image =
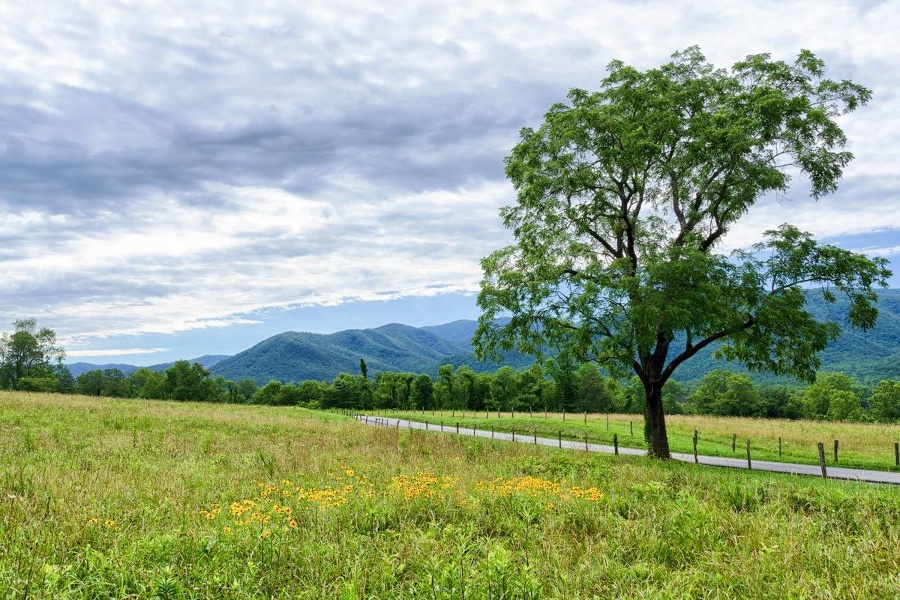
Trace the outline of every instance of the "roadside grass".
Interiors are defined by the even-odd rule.
[[[162,402],[0,392],[0,598],[29,598],[895,598],[900,587],[900,496],[895,488],[699,467],[638,457],[614,457],[432,433],[368,427],[342,416],[290,408]]]
[[[697,451],[699,455],[746,458],[746,442],[750,440],[752,460],[761,460],[818,465],[818,442],[824,443],[827,465],[889,471],[900,471],[895,459],[895,443],[900,442],[900,424],[877,424],[796,420],[798,421],[685,415],[668,415],[666,420],[671,452],[692,454],[694,430],[698,433]],[[374,414],[445,425],[445,427],[478,428],[529,435],[556,438],[561,431],[564,439],[583,440],[586,433],[591,442],[613,445],[613,434],[617,434],[620,446],[645,449],[642,416],[629,414],[586,414],[580,413],[563,415],[559,413],[527,412],[517,413],[503,412],[498,419],[497,412],[449,411],[407,411],[375,410]],[[833,441],[839,440],[838,461],[834,462]]]

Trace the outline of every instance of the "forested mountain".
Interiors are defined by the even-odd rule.
[[[208,355],[189,361],[199,362],[213,373],[235,381],[249,378],[261,385],[273,379],[289,383],[310,379],[331,381],[341,372],[360,374],[360,358],[365,360],[370,374],[381,371],[424,373],[435,374],[440,364],[467,365],[477,372],[494,371],[503,363],[521,369],[531,364],[532,358],[507,352],[500,364],[477,362],[471,348],[471,340],[478,323],[472,320],[461,320],[445,324],[418,328],[399,324],[391,324],[373,329],[347,330],[327,335],[310,333],[288,332],[271,337],[234,356]],[[879,318],[875,328],[865,332],[848,329],[821,354],[823,371],[843,371],[863,382],[874,383],[883,379],[900,379],[900,290],[885,290],[880,293]],[[718,367],[742,372],[743,367],[714,360],[710,348],[681,365],[674,378],[681,381],[696,380]],[[90,369],[116,368],[127,374],[137,368],[130,365],[92,365],[85,362],[67,365],[75,377]],[[811,298],[811,310],[821,318],[829,318],[833,311],[840,315],[841,309]],[[771,381],[774,377],[764,374],[753,374],[754,380]],[[171,363],[150,366],[155,371],[164,371]]]
[[[820,355],[822,371],[842,371],[866,383],[875,383],[884,379],[900,379],[900,289],[890,289],[879,292],[879,316],[875,327],[865,332],[845,327],[838,339],[830,343]],[[710,348],[687,361],[676,371],[675,378],[682,381],[696,380],[717,368],[746,372],[741,365],[712,359],[713,349]],[[824,304],[820,297],[811,295],[808,301],[811,312],[821,319],[834,319],[845,312],[845,306]],[[772,375],[755,373],[751,376],[758,381],[770,381],[775,379]]]
[[[274,379],[286,382],[310,379],[331,380],[340,372],[356,374],[360,373],[360,358],[365,359],[369,372],[384,371],[431,372],[448,357],[470,352],[469,346],[443,338],[423,329],[399,324],[390,324],[375,329],[347,330],[331,334],[288,332],[274,336],[216,365],[212,370],[213,374],[235,380],[250,378],[262,383]]]
[[[494,371],[500,365],[476,361],[470,343],[478,322],[471,320],[461,320],[445,324],[418,328],[395,324],[369,330],[348,330],[329,335],[290,332],[269,338],[252,348],[218,364],[211,371],[230,379],[251,378],[261,383],[274,378],[285,382],[309,379],[331,380],[340,372],[359,374],[359,358],[365,359],[370,373],[378,371],[395,371],[435,373],[440,364],[467,365],[477,372]],[[885,290],[880,293],[879,318],[875,328],[865,332],[848,329],[821,354],[823,371],[845,371],[863,382],[874,383],[882,379],[900,379],[900,290]],[[711,348],[681,365],[674,378],[681,381],[697,380],[717,367],[741,371],[743,366],[713,359]],[[827,305],[811,295],[811,310],[821,319],[843,312],[840,306]],[[508,352],[500,362],[520,369],[529,366],[532,358]],[[753,374],[754,379],[770,381],[775,377],[765,374]]]

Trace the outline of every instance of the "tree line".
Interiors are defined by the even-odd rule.
[[[143,368],[126,375],[117,369],[91,371],[78,375],[72,391],[86,395],[238,403],[330,409],[464,410],[494,412],[643,413],[643,387],[637,377],[623,381],[604,375],[595,364],[532,366],[521,371],[505,365],[492,373],[476,373],[467,366],[442,365],[435,376],[426,373],[380,372],[374,375],[341,373],[331,382],[312,380],[289,383],[273,380],[259,387],[253,379],[234,381],[212,376],[201,364],[178,361],[162,373]],[[873,422],[900,422],[900,381],[885,380],[870,388],[844,373],[819,372],[815,382],[809,385],[757,384],[746,374],[716,369],[694,383],[668,382],[662,393],[667,413],[770,418]]]
[[[340,373],[332,382],[309,380],[292,383],[272,381],[260,386],[251,378],[235,381],[213,375],[199,363],[179,360],[161,372],[144,367],[127,374],[116,368],[88,371],[75,378],[62,362],[65,354],[51,328],[38,328],[34,318],[16,321],[14,333],[0,335],[0,389],[69,393],[110,397],[293,406],[316,408],[427,410],[440,409],[511,412],[538,412],[643,413],[645,408],[643,384],[636,375],[629,380],[608,377],[595,363],[578,363],[564,354],[521,370],[506,365],[491,373],[477,373],[468,366],[443,365],[438,368],[435,377],[428,373],[380,372],[371,377],[364,359],[360,359],[359,374]],[[900,381],[884,380],[870,389],[844,373],[820,373],[810,385],[757,385],[747,374],[715,369],[695,383],[680,383],[670,379],[663,388],[662,399],[667,413],[772,418],[891,422],[900,422]]]

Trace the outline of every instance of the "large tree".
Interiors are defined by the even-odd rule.
[[[500,213],[515,242],[483,259],[484,277],[478,301],[483,312],[475,340],[480,356],[515,349],[539,356],[549,348],[564,348],[578,358],[594,360],[616,375],[633,370],[643,386],[647,432],[652,456],[670,457],[662,399],[662,387],[682,363],[713,343],[724,358],[743,362],[750,368],[811,379],[818,365],[817,353],[840,332],[837,322],[818,322],[805,307],[805,295],[815,288],[831,304],[842,294],[849,300],[848,322],[865,330],[877,317],[875,286],[885,284],[890,274],[883,259],[873,259],[818,242],[789,224],[767,232],[765,240],[740,252],[725,253],[721,243],[731,228],[763,195],[785,193],[793,176],[806,177],[814,198],[833,192],[851,156],[836,117],[868,102],[871,91],[852,82],[825,79],[823,61],[803,50],[792,65],[763,54],[748,57],[728,70],[714,68],[696,47],[677,53],[662,67],[641,71],[614,60],[598,92],[571,89],[568,103],[552,105],[539,129],[525,128],[505,165],[518,200]],[[496,321],[504,313],[512,316],[507,325]]]

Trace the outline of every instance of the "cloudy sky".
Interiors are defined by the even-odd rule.
[[[754,242],[762,230],[789,221],[831,243],[888,257],[900,272],[900,108],[900,43],[900,2],[826,1],[558,1],[472,2],[216,1],[34,0],[0,4],[0,331],[27,315],[58,331],[72,361],[153,363],[208,354],[233,354],[275,333],[290,330],[325,332],[397,322],[424,325],[475,317],[480,258],[509,240],[496,213],[515,198],[501,165],[523,125],[537,126],[548,107],[574,86],[595,90],[612,58],[646,69],[665,62],[673,51],[696,44],[718,65],[727,66],[751,53],[765,52],[789,61],[804,47],[823,57],[833,78],[850,78],[875,90],[872,103],[842,120],[856,158],[837,193],[813,203],[800,191],[760,202],[728,239],[732,247]]]

